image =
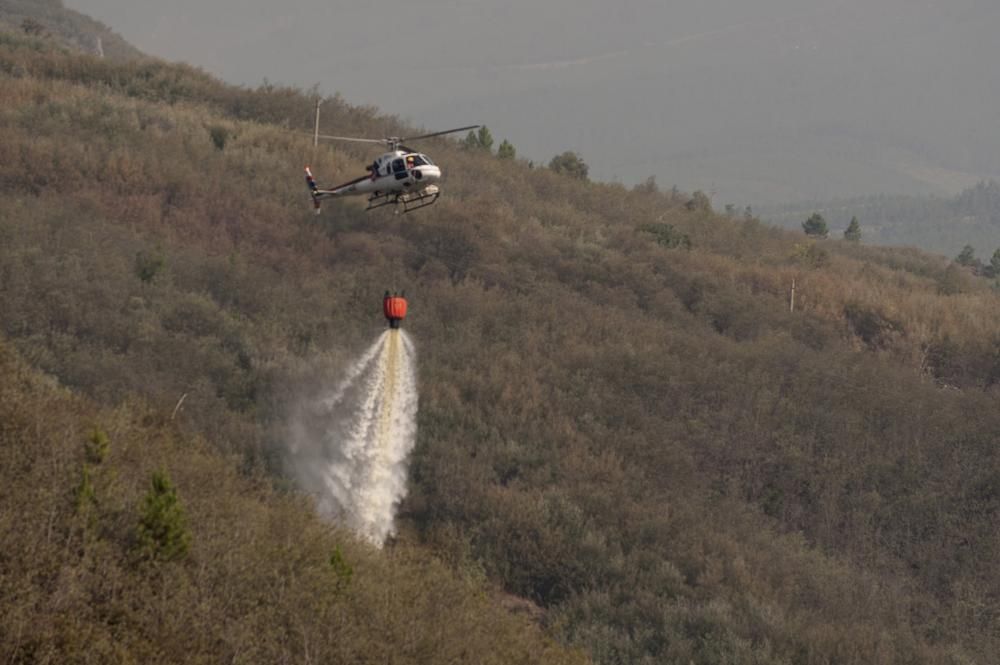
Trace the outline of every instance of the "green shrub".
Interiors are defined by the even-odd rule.
[[[141,554],[149,559],[165,561],[177,560],[187,555],[191,540],[191,536],[186,523],[186,518],[175,489],[164,471],[153,472],[150,488],[142,503],[140,520],[137,530],[138,547]]]

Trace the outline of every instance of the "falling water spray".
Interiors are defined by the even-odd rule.
[[[394,516],[399,503],[406,494],[407,458],[415,443],[418,398],[416,382],[416,356],[413,343],[403,330],[391,329],[384,332],[348,369],[340,379],[306,401],[292,425],[292,462],[296,474],[306,490],[317,497],[319,511],[346,525],[378,547],[394,532]]]

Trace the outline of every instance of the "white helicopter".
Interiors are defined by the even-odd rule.
[[[410,137],[391,137],[383,139],[357,138],[315,134],[315,140],[322,139],[385,144],[389,151],[377,158],[367,168],[368,174],[328,189],[319,188],[309,167],[305,168],[306,180],[311,193],[315,210],[319,215],[323,199],[354,195],[368,195],[368,211],[387,205],[402,205],[404,213],[432,205],[440,195],[440,189],[436,183],[441,178],[441,170],[425,155],[405,146],[403,142],[435,137],[468,130],[478,129],[480,125],[474,125]]]

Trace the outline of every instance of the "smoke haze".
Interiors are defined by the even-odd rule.
[[[676,2],[584,0],[502,0],[350,3],[307,0],[281,2],[208,0],[142,4],[121,0],[66,0],[73,8],[93,14],[149,53],[198,64],[232,82],[258,85],[265,79],[341,92],[352,104],[370,103],[423,127],[438,128],[485,122],[498,140],[509,138],[522,156],[540,163],[569,148],[580,152],[596,179],[636,183],[653,174],[661,185],[716,192],[714,203],[739,205],[872,194],[953,194],[983,178],[1000,177],[999,90],[992,65],[1000,59],[1000,3],[975,0],[680,0]]]

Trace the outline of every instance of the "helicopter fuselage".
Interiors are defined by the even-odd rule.
[[[325,135],[319,134],[319,102],[317,102],[316,128],[314,135],[314,146],[318,145],[319,139],[383,144],[390,149],[372,162],[368,169],[368,174],[328,189],[319,187],[309,167],[305,168],[306,180],[311,193],[315,210],[319,215],[322,199],[354,195],[368,195],[368,211],[386,205],[402,205],[403,213],[432,205],[440,195],[440,190],[436,183],[441,179],[441,170],[425,154],[414,151],[406,146],[403,142],[442,136],[462,131],[478,129],[480,125],[473,125],[418,135],[406,138],[393,136],[379,139]]]
[[[441,178],[441,171],[425,154],[397,150],[382,155],[368,166],[368,174],[329,189],[318,188],[310,169],[306,166],[306,179],[312,194],[314,206],[318,214],[322,199],[356,195],[368,195],[368,210],[388,205],[402,205],[403,211],[406,212],[433,204],[441,193],[436,183]]]
[[[339,196],[361,194],[387,194],[417,192],[440,181],[441,173],[440,168],[432,163],[426,155],[419,153],[408,153],[399,150],[381,155],[368,168],[369,174],[325,191],[331,196]]]

